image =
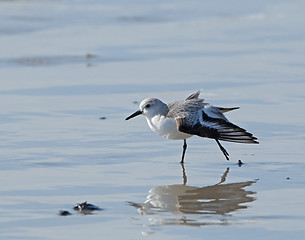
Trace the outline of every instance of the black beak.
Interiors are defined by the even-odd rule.
[[[137,111],[131,115],[126,118],[125,120],[128,120],[139,115],[143,113],[141,110],[139,110]]]

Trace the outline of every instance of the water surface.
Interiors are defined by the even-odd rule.
[[[0,83],[1,133],[0,149],[1,239],[99,239],[106,236],[110,239],[184,239],[188,238],[197,239],[259,239],[301,239],[305,232],[304,187],[304,148],[305,132],[304,119],[305,33],[303,29],[305,3],[301,1],[234,1],[229,3],[225,1],[202,2],[198,1],[153,1],[79,1],[0,1]],[[125,117],[137,110],[139,101],[148,97],[157,97],[165,101],[181,100],[199,89],[203,89],[203,97],[213,105],[226,107],[241,106],[240,110],[226,114],[230,120],[258,136],[261,145],[223,144],[230,154],[230,162],[226,161],[214,141],[197,137],[189,139],[185,166],[179,164],[183,142],[163,139],[150,131],[144,118],[139,117],[125,122]],[[74,205],[86,201],[104,209],[85,216],[73,210]],[[57,214],[61,210],[68,210],[72,215],[64,217]],[[238,167],[237,160],[242,160],[245,164]]]

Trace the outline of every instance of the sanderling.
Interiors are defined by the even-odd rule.
[[[184,142],[181,163],[183,163],[186,149],[187,148],[186,139],[194,135],[215,139],[220,149],[223,153],[226,159],[229,160],[229,155],[225,148],[220,144],[219,140],[240,143],[251,143],[258,144],[257,138],[255,137],[244,129],[230,122],[223,114],[223,113],[240,108],[239,107],[225,108],[213,106],[198,97],[201,91],[201,90],[191,95],[183,101],[179,101],[167,104],[156,98],[147,98],[140,103],[140,109],[125,119],[128,120],[134,117],[142,114],[146,117],[149,127],[156,133],[164,138],[176,140],[184,140]]]

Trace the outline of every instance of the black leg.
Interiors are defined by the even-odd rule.
[[[180,163],[184,163],[184,158],[187,146],[186,141],[186,139],[184,139],[184,143],[183,148],[182,158]]]
[[[215,139],[220,149],[223,153],[226,159],[229,161],[229,156],[228,158],[229,154],[225,149],[220,143],[218,139]]]

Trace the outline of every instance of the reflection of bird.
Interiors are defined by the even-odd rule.
[[[223,114],[223,113],[239,108],[226,108],[216,107],[204,102],[204,99],[199,99],[200,89],[198,92],[191,95],[184,101],[180,101],[167,104],[156,98],[148,98],[142,101],[140,105],[140,109],[125,119],[128,120],[138,115],[142,114],[146,117],[149,127],[155,132],[164,138],[178,140],[184,140],[183,151],[181,162],[183,162],[186,149],[187,148],[186,139],[194,135],[215,139],[220,149],[223,153],[227,160],[229,160],[229,155],[225,148],[220,144],[219,140],[240,143],[258,143],[253,135],[242,128],[230,122]]]
[[[181,185],[169,185],[156,187],[150,190],[146,201],[142,204],[138,204],[132,203],[131,205],[137,208],[141,214],[160,212],[170,212],[176,214],[208,214],[225,215],[241,209],[248,208],[243,204],[256,200],[251,196],[257,192],[247,191],[243,188],[253,185],[256,181],[250,181],[233,183],[223,184],[226,180],[226,177],[229,171],[228,167],[223,175],[220,182],[214,185],[200,188],[200,187]]]

